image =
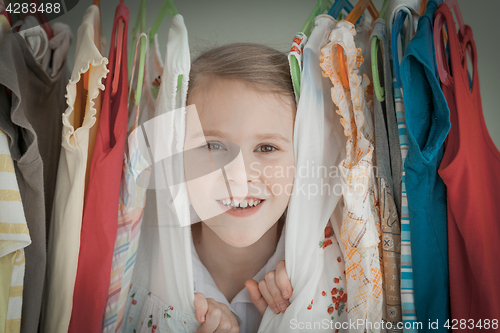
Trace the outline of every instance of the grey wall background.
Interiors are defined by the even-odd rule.
[[[188,32],[191,56],[195,57],[202,52],[213,47],[234,42],[250,42],[264,44],[284,52],[289,50],[294,35],[302,26],[317,2],[316,0],[173,0],[179,13],[183,16]],[[472,27],[478,55],[478,63],[484,118],[493,141],[500,149],[500,110],[498,106],[500,71],[500,32],[496,23],[500,14],[500,0],[458,0],[464,21]],[[109,44],[115,9],[120,0],[101,0],[101,9],[103,33]],[[92,4],[92,0],[80,0],[78,5],[68,13],[62,16],[59,20],[70,25],[75,36],[86,9]],[[153,24],[163,0],[147,0],[146,24],[148,28]],[[171,21],[167,14],[158,32],[160,50],[164,57],[168,31]],[[130,10],[130,30],[136,19],[140,2],[139,0],[125,0],[125,4]],[[76,41],[74,40],[68,56],[69,65],[72,66]],[[381,8],[383,0],[372,0],[377,8]],[[354,5],[359,0],[350,0]],[[104,56],[108,56],[108,49]]]

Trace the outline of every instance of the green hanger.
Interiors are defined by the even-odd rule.
[[[329,0],[318,0],[318,2],[309,16],[301,30],[302,34],[303,32],[308,38],[312,30],[314,22],[314,18],[318,15],[322,14],[328,9],[332,6],[332,2]]]
[[[302,33],[309,37],[310,33],[311,33],[315,17],[325,12],[325,10],[329,9],[332,5],[331,1],[327,0],[318,0],[318,2],[309,16],[301,30]],[[301,81],[300,74],[301,76],[300,70],[300,66],[296,57],[291,57],[290,65],[292,81],[296,95],[297,101],[300,96],[300,85]]]
[[[145,60],[147,41],[148,38],[146,32],[145,34],[144,32],[139,35],[140,45],[139,71],[138,76],[137,87],[137,91],[136,89],[135,94],[134,101],[135,105],[139,105],[141,97],[144,78],[145,66]]]
[[[166,14],[168,13],[172,20],[178,13],[178,12],[173,2],[173,0],[165,0],[149,32],[149,42],[152,43],[157,32]]]
[[[141,0],[137,17],[136,18],[134,26],[132,30],[132,41],[131,39],[129,54],[133,54],[135,44],[136,40],[136,37],[140,26],[140,33],[145,32],[146,10],[146,0]],[[128,70],[129,68],[129,75],[132,75],[133,57],[129,57]]]
[[[290,65],[291,71],[291,75],[292,81],[296,95],[296,99],[298,100],[300,96],[300,67],[298,61],[296,57],[291,57],[291,61]]]
[[[152,43],[157,32],[167,12],[172,19],[179,14],[172,0],[165,0],[153,24],[153,25],[149,31],[149,43]],[[178,80],[177,87],[177,91],[180,89],[183,75],[179,75]]]
[[[387,20],[387,15],[389,6],[391,1],[389,0],[384,0],[382,7],[380,11],[379,18],[382,18],[383,20]]]
[[[378,44],[379,39],[377,36],[373,36],[371,40],[371,63],[373,80],[373,84],[376,97],[382,103],[385,99],[385,91],[384,87],[381,87],[378,69],[378,56],[379,42]],[[388,9],[390,4],[390,0],[384,0],[380,13],[379,18],[386,20]]]
[[[382,103],[385,99],[385,91],[384,87],[381,87],[380,82],[378,68],[378,54],[379,42],[378,44],[379,39],[377,36],[373,36],[371,40],[371,62],[373,81],[373,85],[376,97]]]

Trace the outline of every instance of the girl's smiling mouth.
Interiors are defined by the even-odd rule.
[[[246,217],[252,215],[258,211],[264,202],[264,199],[252,198],[246,198],[242,200],[238,201],[234,199],[226,198],[227,199],[216,200],[226,211],[224,212],[236,217]]]

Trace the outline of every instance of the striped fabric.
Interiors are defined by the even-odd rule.
[[[22,297],[25,267],[25,263],[24,248],[31,244],[31,240],[23,209],[20,193],[14,169],[13,161],[10,154],[7,135],[0,129],[0,278],[0,331],[8,333],[20,332],[21,315],[22,307]]]
[[[120,193],[118,220],[118,226],[113,257],[108,295],[103,326],[103,332],[121,332],[124,313],[137,251],[145,203],[147,187],[150,175],[149,163],[143,158],[136,137],[140,131],[133,131],[138,127],[139,117],[139,107],[130,102],[131,115],[132,124],[129,129],[128,146],[125,150],[124,161]]]
[[[408,143],[405,119],[405,112],[403,98],[403,90],[399,85],[394,76],[393,83],[396,115],[397,119],[402,159],[403,164],[401,208],[401,292],[402,314],[404,326],[412,328],[404,328],[403,333],[418,333],[415,324],[417,320],[415,308],[413,281],[413,273],[411,251],[411,246],[410,223],[408,205],[405,182],[405,172],[404,165],[408,151]]]

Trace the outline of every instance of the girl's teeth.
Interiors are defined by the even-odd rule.
[[[232,208],[241,208],[254,207],[260,204],[262,200],[257,200],[251,199],[247,201],[248,200],[243,200],[239,203],[234,199],[224,199],[219,201],[226,206]]]

